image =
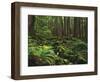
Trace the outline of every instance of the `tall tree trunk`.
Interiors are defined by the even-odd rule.
[[[63,34],[66,38],[67,36],[67,17],[64,17],[64,23],[63,30],[64,30]]]
[[[61,38],[62,36],[62,30],[63,32],[62,27],[62,18],[60,17],[58,17],[58,29],[57,27],[59,37]]]
[[[35,32],[34,32],[35,20],[35,16],[29,15],[28,18],[28,34],[31,36],[33,36]]]
[[[74,21],[74,37],[77,37],[77,18],[75,16]]]
[[[67,35],[69,38],[70,34],[70,17],[68,17],[67,22]]]
[[[80,18],[79,17],[75,17],[74,20],[74,37],[80,38]]]
[[[54,35],[58,37],[59,37],[59,33],[58,28],[59,27],[58,22],[58,17],[55,17],[54,22]]]
[[[81,19],[79,16],[78,21],[78,37],[81,38],[80,34],[81,36],[81,28],[80,30],[81,22],[80,23]]]
[[[88,25],[88,21],[86,17],[85,19],[85,26],[84,24],[85,32],[85,40],[87,43],[88,33],[88,27],[87,29]]]

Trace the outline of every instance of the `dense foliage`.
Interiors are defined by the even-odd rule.
[[[54,65],[60,65],[77,64],[86,64],[87,62],[87,42],[85,38],[84,37],[86,36],[80,37],[68,36],[66,32],[65,36],[64,34],[60,34],[60,32],[56,33],[54,31],[55,26],[51,25],[55,20],[59,19],[59,24],[61,21],[60,22],[61,18],[60,16],[60,18],[49,16],[34,16],[34,21],[32,21],[32,23],[31,27],[34,32],[35,33],[29,31],[28,40],[28,65],[31,66],[37,66]],[[62,31],[61,30],[61,29],[59,30],[59,25],[58,27],[58,31]],[[62,22],[63,24],[64,26],[64,21]],[[62,19],[64,19],[63,17]],[[31,17],[32,19],[32,16]],[[51,26],[53,27],[50,27]],[[56,30],[57,32],[57,29]],[[64,33],[64,30],[63,31]]]

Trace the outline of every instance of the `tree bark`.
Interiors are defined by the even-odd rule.
[[[34,32],[35,20],[35,16],[29,15],[28,18],[28,34],[32,36],[35,32]]]

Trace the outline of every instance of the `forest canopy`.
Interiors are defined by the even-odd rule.
[[[60,65],[77,64],[86,64],[87,62],[87,36],[88,32],[87,27],[88,21],[87,17],[73,17],[55,16],[39,16],[29,15],[28,18],[28,66],[37,66],[54,65]]]

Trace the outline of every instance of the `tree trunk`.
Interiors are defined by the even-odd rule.
[[[35,16],[29,15],[28,18],[28,34],[31,36],[33,36],[35,32],[34,32],[35,20]]]

